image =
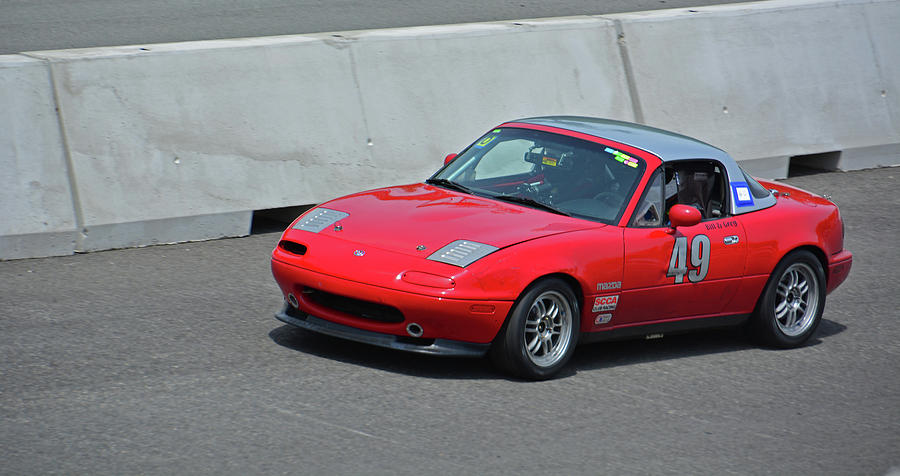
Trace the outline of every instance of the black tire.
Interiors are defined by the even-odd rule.
[[[580,331],[580,315],[578,302],[574,292],[564,281],[554,278],[548,278],[539,281],[527,288],[514,305],[491,349],[491,358],[498,367],[512,374],[526,379],[541,380],[551,378],[563,368],[573,355]]]
[[[797,250],[784,257],[772,273],[758,302],[750,321],[751,327],[756,335],[764,344],[779,348],[793,348],[804,344],[814,333],[819,325],[824,308],[826,289],[825,276],[821,262],[811,252],[804,250]]]

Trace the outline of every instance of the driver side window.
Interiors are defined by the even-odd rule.
[[[703,220],[715,219],[725,216],[728,212],[728,187],[723,165],[711,160],[672,161],[654,172],[646,191],[633,216],[631,226],[636,227],[660,227],[669,225],[668,212],[677,203],[697,208],[700,212]]]
[[[664,187],[666,212],[675,204],[681,204],[694,207],[700,211],[703,220],[716,219],[726,215],[727,211],[727,194],[728,190],[723,166],[713,160],[691,160],[689,161],[678,161],[666,164],[665,169],[665,183]]]

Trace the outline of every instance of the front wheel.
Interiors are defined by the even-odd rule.
[[[800,346],[810,338],[818,326],[824,309],[825,297],[825,276],[821,263],[810,251],[800,250],[792,253],[785,257],[774,270],[754,313],[752,323],[758,336],[767,344],[782,348],[788,348]]]
[[[566,364],[573,354],[579,331],[579,307],[574,293],[566,283],[558,279],[553,278],[540,281],[528,288],[514,306],[491,351],[491,357],[498,366],[520,377],[541,380],[552,377]]]

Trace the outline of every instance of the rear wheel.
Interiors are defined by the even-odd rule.
[[[527,289],[514,306],[503,328],[494,343],[491,353],[491,357],[497,365],[507,371],[524,378],[541,380],[552,377],[566,364],[573,354],[579,330],[579,307],[574,293],[566,283],[559,279],[551,278],[539,281]]]
[[[825,278],[822,266],[818,259],[809,251],[799,250],[790,254],[783,259],[772,273],[763,295],[754,313],[752,323],[758,336],[766,343],[775,347],[788,348],[801,345],[811,337],[820,322],[825,300]]]

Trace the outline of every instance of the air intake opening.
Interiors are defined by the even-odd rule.
[[[305,299],[315,304],[329,309],[360,318],[377,321],[391,323],[399,323],[404,321],[404,315],[396,308],[383,304],[366,301],[329,293],[311,288],[305,288],[303,291]]]
[[[307,246],[302,244],[287,240],[283,240],[278,243],[279,248],[296,255],[304,255],[307,251]]]
[[[838,170],[839,161],[841,156],[841,151],[831,151],[820,153],[793,156],[789,158],[788,173],[788,177],[793,177],[810,175]]]
[[[256,210],[252,213],[251,232],[252,235],[269,233],[282,232],[290,225],[290,223],[300,215],[316,205],[303,205],[295,206]]]

